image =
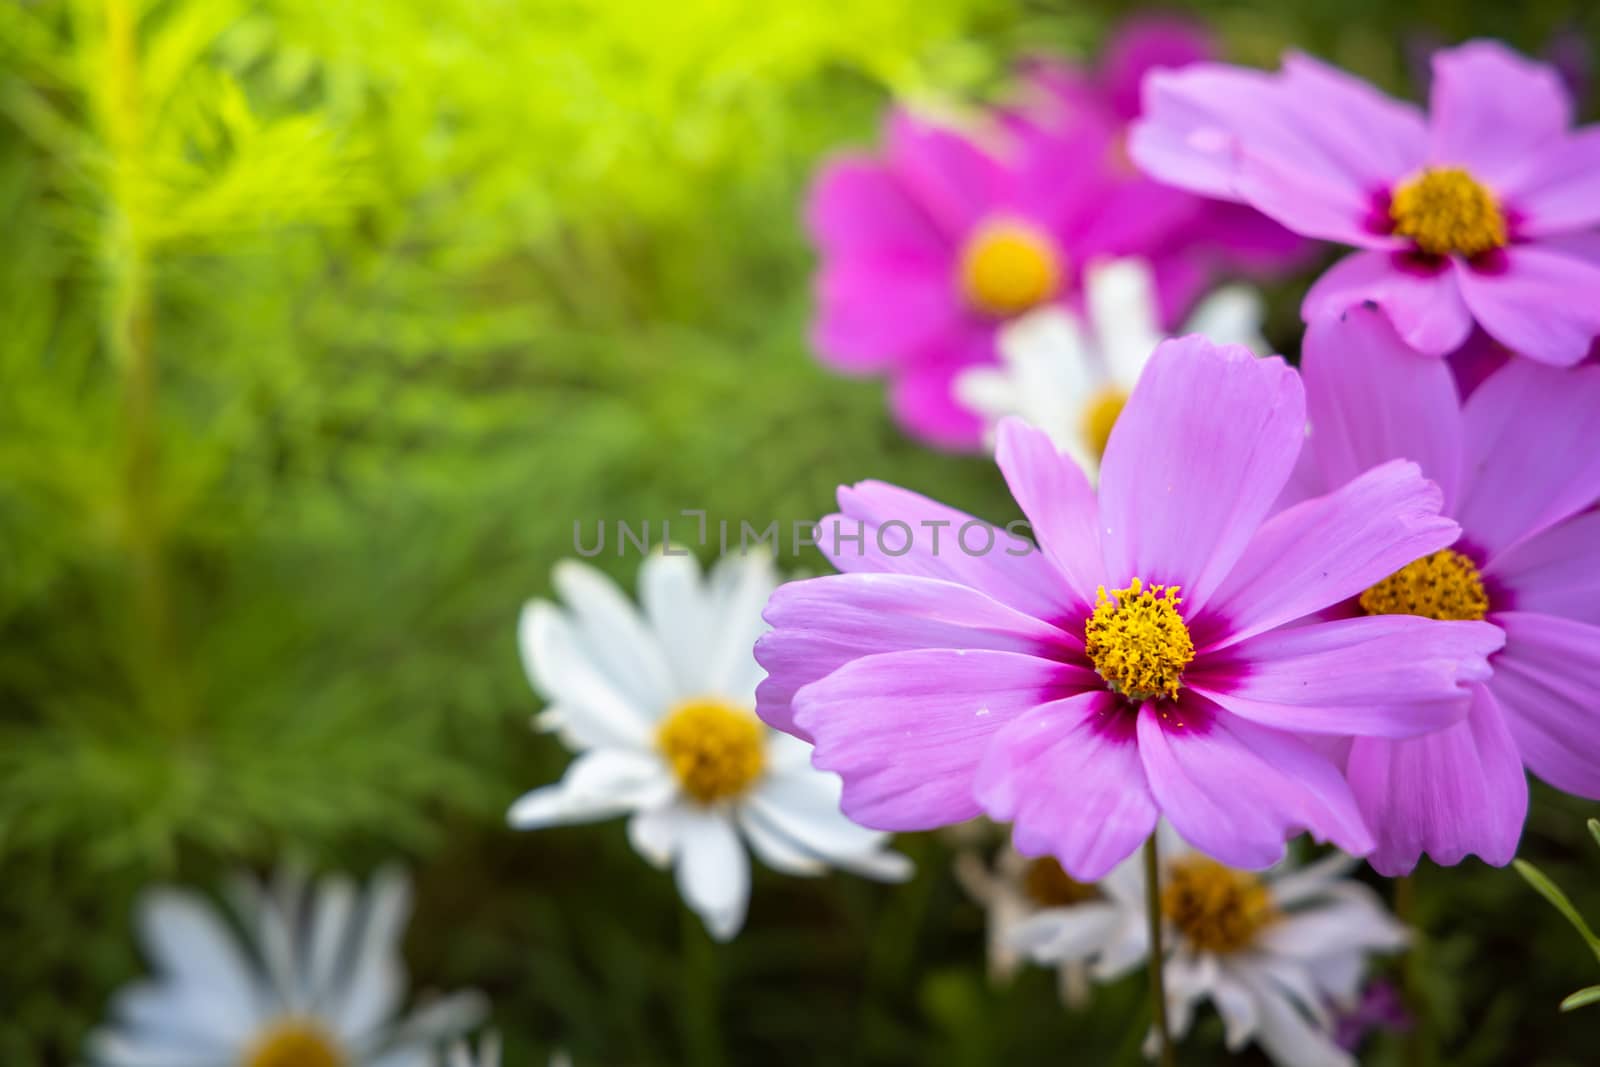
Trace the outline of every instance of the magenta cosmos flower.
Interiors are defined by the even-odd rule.
[[[1255,213],[1167,188],[1138,174],[1126,157],[1125,138],[1138,79],[1154,66],[1190,62],[1209,48],[1191,32],[1167,22],[1136,25],[1113,42],[1106,64],[1095,73],[1037,63],[1026,72],[1022,102],[977,128],[960,130],[895,111],[888,120],[881,157],[849,155],[824,165],[810,193],[806,223],[822,255],[813,343],[827,364],[846,373],[881,375],[890,379],[890,407],[902,427],[930,444],[951,449],[979,448],[985,421],[954,398],[951,384],[964,368],[997,361],[996,334],[1006,322],[1043,304],[1078,302],[1083,269],[1096,258],[1138,256],[1151,262],[1168,327],[1178,322],[1220,269],[1262,270],[1283,264],[1303,247],[1299,239]]]
[[[1591,233],[1600,221],[1600,126],[1572,130],[1572,105],[1557,73],[1492,42],[1474,42],[1434,55],[1430,115],[1303,55],[1290,55],[1278,75],[1209,63],[1152,75],[1145,85],[1146,115],[1133,129],[1130,154],[1151,175],[1193,191],[1249,204],[1299,233],[1360,248],[1315,283],[1303,306],[1306,321],[1370,300],[1381,306],[1409,345],[1433,356],[1447,353],[1465,341],[1475,322],[1510,350],[1542,362],[1569,366],[1582,358],[1600,329],[1600,257]]]
[[[1515,359],[1489,375],[1463,404],[1446,363],[1413,353],[1376,308],[1362,307],[1313,322],[1306,337],[1304,363],[1311,433],[1291,490],[1318,492],[1369,466],[1402,457],[1415,461],[1441,487],[1444,509],[1463,529],[1456,544],[1417,558],[1342,607],[1339,614],[1405,613],[1440,620],[1486,620],[1505,632],[1505,646],[1492,659],[1493,676],[1475,683],[1468,719],[1437,733],[1408,740],[1357,738],[1348,749],[1348,777],[1379,842],[1371,864],[1386,876],[1410,870],[1424,853],[1447,865],[1473,853],[1498,866],[1513,858],[1528,805],[1524,766],[1557,788],[1591,799],[1600,794],[1600,562],[1600,512],[1590,510],[1600,493],[1600,366],[1562,370]]]
[[[1216,42],[1201,24],[1171,15],[1129,19],[1110,37],[1094,67],[1076,66],[1048,56],[1031,59],[1023,67],[1026,107],[1018,110],[1017,120],[1048,128],[1086,113],[1118,130],[1111,164],[1122,178],[1111,195],[1130,210],[1157,210],[1172,223],[1169,233],[1142,253],[1155,278],[1164,327],[1171,328],[1181,321],[1220,275],[1235,273],[1264,278],[1301,262],[1310,243],[1251,208],[1230,201],[1197,196],[1140,174],[1125,154],[1124,135],[1128,126],[1141,116],[1141,83],[1152,70],[1178,68],[1217,58]]]
[[[1501,635],[1489,624],[1461,627],[1401,616],[1288,625],[1366,589],[1411,560],[1452,543],[1458,527],[1438,514],[1441,493],[1410,462],[1390,462],[1268,520],[1306,436],[1300,376],[1282,362],[1190,337],[1161,344],[1135,389],[1106,449],[1098,498],[1077,466],[1056,452],[1044,434],[1012,419],[1000,424],[996,461],[1032,527],[1039,549],[1025,552],[1016,539],[913,493],[872,482],[840,491],[841,513],[823,521],[818,540],[843,574],[787,584],[773,594],[765,615],[774,628],[757,643],[756,658],[769,673],[758,690],[758,713],[766,722],[814,743],[813,763],[842,775],[844,812],[865,826],[919,831],[985,814],[1014,823],[1013,841],[1023,854],[1052,854],[1078,880],[1098,880],[1151,833],[1162,813],[1190,843],[1232,866],[1261,868],[1281,858],[1284,840],[1304,830],[1359,855],[1374,844],[1339,766],[1297,734],[1411,736],[1457,723],[1467,710],[1464,682],[1483,678]]]

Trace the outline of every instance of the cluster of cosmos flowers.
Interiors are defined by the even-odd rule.
[[[688,553],[656,552],[639,567],[637,600],[584,563],[555,568],[556,600],[529,603],[518,628],[525,668],[545,707],[535,722],[579,753],[562,778],[517,800],[509,821],[522,830],[624,817],[635,850],[674,875],[683,899],[718,940],[738,934],[750,903],[750,856],[789,876],[839,869],[889,883],[913,874],[887,835],[944,828],[1007,835],[992,859],[964,850],[956,873],[991,916],[990,966],[1001,977],[1025,960],[1057,968],[1069,1003],[1142,966],[1161,969],[1172,1029],[1181,1035],[1204,1000],[1220,1013],[1230,1049],[1254,1042],[1284,1067],[1348,1067],[1370,957],[1403,949],[1409,934],[1353,871],[1364,860],[1386,877],[1474,856],[1500,866],[1514,857],[1528,808],[1527,772],[1578,796],[1600,799],[1600,449],[1600,128],[1574,129],[1569,97],[1555,72],[1488,41],[1438,52],[1427,113],[1299,54],[1275,74],[1223,65],[1192,27],[1151,22],[1126,29],[1092,69],[1032,60],[1011,103],[960,123],[892,113],[881,154],[839,157],[818,174],[806,218],[821,254],[814,347],[832,368],[887,379],[891,412],[908,433],[937,449],[990,451],[1033,535],[1026,552],[996,550],[995,526],[907,490],[871,481],[842,489],[816,540],[839,573],[783,583],[771,557],[731,553],[704,571]],[[164,890],[141,905],[140,926],[159,977],[125,991],[90,1052],[100,1067],[412,1067],[480,1062],[459,1044],[486,1010],[475,995],[436,998],[403,1015],[404,880],[383,874],[368,889],[291,874],[233,887],[243,944],[200,899]],[[1321,241],[1355,248],[1309,287],[1298,367],[1269,353],[1260,298],[1238,279],[1277,277],[1314,261]],[[986,529],[985,550],[925,530]]]

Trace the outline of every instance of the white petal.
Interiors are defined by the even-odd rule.
[[[1124,911],[1119,929],[1109,941],[1092,968],[1092,976],[1098,981],[1108,983],[1117,980],[1143,965],[1147,959],[1149,950],[1147,925],[1142,915],[1132,917]]]
[[[676,869],[678,887],[686,903],[702,918],[714,939],[729,941],[743,925],[750,892],[749,860],[728,814],[721,811],[685,810],[686,822],[682,835]]]
[[[1185,326],[1185,332],[1201,334],[1218,344],[1238,344],[1249,348],[1259,356],[1271,355],[1269,345],[1261,333],[1265,309],[1261,294],[1253,288],[1240,285],[1222,287],[1200,303]]]
[[[227,892],[246,929],[252,932],[255,949],[263,964],[276,1001],[289,1013],[304,1013],[310,1006],[309,990],[305,986],[295,951],[296,925],[259,882],[250,876],[239,875],[229,879]]]
[[[1225,1024],[1225,1044],[1230,1051],[1237,1052],[1254,1036],[1260,1024],[1260,1014],[1255,995],[1249,986],[1233,976],[1224,965],[1220,970],[1212,992],[1212,999]]]
[[[524,607],[519,621],[518,636],[524,667],[532,685],[558,709],[547,721],[559,726],[567,739],[581,741],[589,746],[610,745],[648,746],[654,717],[598,662],[574,623],[549,601],[531,601]]]
[[[808,768],[788,774],[767,774],[744,802],[771,826],[833,866],[881,880],[903,881],[913,873],[909,859],[884,850],[889,835],[854,824],[840,809],[841,781],[833,774]]]
[[[1059,449],[1082,453],[1081,426],[1084,409],[1106,382],[1106,372],[1092,353],[1078,318],[1060,307],[1049,307],[1026,315],[1001,330],[997,344],[1018,398],[1017,412],[1028,422],[1046,432]]]
[[[674,700],[706,695],[700,684],[706,662],[711,654],[713,621],[708,598],[703,589],[699,565],[685,550],[677,549],[670,555],[660,550],[653,552],[641,566],[639,575],[640,599],[646,617],[667,658],[674,682]]]
[[[1008,371],[990,366],[977,366],[960,371],[952,386],[952,393],[959,403],[970,412],[993,424],[1005,416],[1018,413],[1022,404],[1014,382]]]
[[[747,553],[730,552],[716,563],[711,576],[713,623],[713,638],[702,678],[706,693],[720,695],[740,705],[754,707],[756,686],[765,675],[753,655],[754,642],[769,628],[762,617],[766,603],[779,583],[772,557],[763,549],[753,549]]]
[[[236,1050],[227,1047],[205,1046],[191,1046],[130,1037],[111,1031],[101,1031],[92,1035],[88,1043],[88,1058],[95,1067],[234,1067]]]
[[[690,823],[689,810],[679,803],[637,811],[629,820],[627,830],[630,842],[638,853],[657,868],[666,868],[680,851],[682,839]]]
[[[410,915],[412,898],[409,880],[397,869],[390,868],[376,874],[366,893],[350,966],[342,994],[331,1009],[331,1017],[339,1037],[352,1043],[378,1030],[392,1018],[404,996],[406,981],[399,945]]]
[[[773,823],[756,807],[747,804],[739,806],[737,813],[739,827],[757,857],[768,866],[785,874],[802,877],[816,876],[827,872],[829,866],[814,852],[800,844]]]
[[[1089,269],[1085,284],[1086,303],[1092,329],[1111,379],[1124,389],[1130,390],[1137,383],[1145,365],[1162,338],[1153,275],[1148,265],[1140,259],[1127,258],[1094,265]]]
[[[1274,901],[1281,908],[1290,908],[1323,894],[1359,864],[1360,860],[1338,851],[1333,851],[1313,863],[1297,868],[1286,867],[1282,873],[1268,873],[1268,886]]]
[[[352,880],[341,875],[330,875],[318,883],[313,894],[305,966],[305,981],[312,1003],[322,1005],[332,1003],[339,994],[355,940],[355,915],[358,897],[357,887]]]
[[[514,803],[508,814],[508,822],[517,829],[537,829],[549,826],[585,823],[613,817],[638,808],[663,802],[675,789],[672,779],[658,757],[652,754],[623,749],[597,749],[580,755],[573,761],[560,783],[530,791]]]
[[[1291,913],[1262,931],[1256,945],[1265,951],[1299,960],[1313,960],[1321,956],[1354,950],[1395,951],[1407,944],[1407,933],[1404,927],[1388,915],[1377,895],[1360,883],[1346,882],[1329,891],[1332,895],[1325,902]]]
[[[1296,1007],[1295,1003],[1276,989],[1271,983],[1248,976],[1240,975],[1256,997],[1260,1020],[1256,1041],[1278,1067],[1356,1067],[1355,1057],[1336,1046],[1325,1029],[1314,1024]]]
[[[262,992],[254,970],[231,935],[202,898],[179,890],[159,889],[147,893],[139,909],[139,926],[146,951],[162,973],[182,987],[193,1008],[203,1011],[209,1034],[234,1035],[253,1033],[263,1016]]]
[[[398,1045],[418,1045],[430,1049],[462,1036],[482,1022],[488,1015],[489,1006],[485,997],[474,991],[467,991],[429,1000],[407,1016],[393,1031],[390,1039]]]
[[[1007,940],[1009,944],[1035,962],[1052,964],[1093,960],[1122,933],[1122,915],[1116,906],[1107,902],[1088,901],[1070,907],[1052,908],[1037,913],[1013,927]]]
[[[591,566],[566,559],[553,567],[552,583],[571,610],[572,617],[592,663],[641,711],[658,718],[671,703],[674,695],[672,676],[664,650],[638,611],[613,581]]]

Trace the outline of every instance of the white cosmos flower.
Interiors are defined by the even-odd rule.
[[[330,877],[311,884],[298,872],[285,869],[269,887],[241,877],[229,887],[242,941],[204,897],[166,887],[147,892],[138,906],[138,932],[158,975],[119,991],[111,1006],[113,1021],[90,1037],[89,1061],[99,1067],[433,1067],[438,1046],[475,1026],[485,1009],[477,993],[438,999],[403,1017],[401,1011],[407,985],[400,947],[410,909],[410,883],[396,871],[381,872],[364,892],[348,878]]]
[[[1164,972],[1170,1025],[1175,1036],[1186,1033],[1198,1003],[1209,998],[1223,1018],[1228,1049],[1237,1051],[1253,1040],[1281,1067],[1355,1067],[1356,1060],[1333,1041],[1331,1007],[1354,1008],[1369,956],[1403,949],[1408,935],[1369,887],[1343,876],[1360,861],[1337,853],[1297,869],[1284,864],[1260,874],[1229,869],[1190,848],[1163,822],[1161,836]],[[1087,962],[1093,978],[1109,982],[1145,962],[1149,950],[1142,854],[1120,864],[1099,886],[1104,900],[1119,913],[1109,932],[1104,915],[1085,912],[1075,919],[1046,911],[1017,926],[1012,944],[1040,963]]]
[[[532,790],[508,812],[512,826],[529,829],[629,815],[628,836],[638,852],[658,867],[674,866],[679,892],[716,938],[728,940],[743,926],[750,889],[749,861],[741,837],[766,864],[787,874],[816,875],[833,866],[882,880],[903,880],[912,870],[904,856],[883,850],[888,836],[853,824],[840,811],[841,782],[836,775],[811,768],[808,745],[770,729],[753,715],[755,687],[765,674],[753,658],[753,644],[766,628],[760,613],[779,580],[769,555],[726,555],[704,579],[691,555],[656,552],[640,566],[641,613],[608,577],[574,560],[557,564],[552,581],[566,607],[538,599],[525,606],[519,626],[520,649],[531,683],[549,704],[535,724],[558,732],[579,754],[558,784]]]
[[[1056,446],[1095,478],[1110,430],[1163,334],[1151,269],[1142,259],[1128,258],[1090,264],[1085,276],[1083,316],[1053,305],[1021,317],[1002,331],[998,342],[1000,365],[969,368],[955,379],[954,394],[963,405],[986,421],[991,432],[1002,418],[1015,414],[1047,433]],[[1237,343],[1265,355],[1268,347],[1260,333],[1263,311],[1260,295],[1248,286],[1227,286],[1202,301],[1180,334],[1199,333],[1218,343]]]
[[[1074,881],[1053,857],[1026,858],[1006,844],[990,866],[974,849],[963,850],[956,858],[955,874],[965,891],[986,910],[988,968],[991,981],[1010,981],[1025,957],[1017,942],[1018,929],[1026,929],[1031,936],[1052,938],[1063,925],[1079,926],[1085,949],[1054,961],[1061,999],[1066,1006],[1080,1007],[1089,999],[1087,956],[1108,947],[1120,929],[1121,909],[1103,899],[1099,888]]]

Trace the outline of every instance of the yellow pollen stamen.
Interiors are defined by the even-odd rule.
[[[1253,874],[1228,868],[1206,857],[1192,856],[1174,861],[1168,868],[1166,882],[1161,891],[1161,911],[1190,945],[1201,951],[1226,954],[1248,947],[1263,928],[1276,921],[1281,915],[1264,883]]]
[[[702,805],[709,805],[742,795],[762,773],[766,767],[765,728],[751,712],[714,699],[695,699],[680,704],[669,713],[658,728],[656,742],[678,780],[683,792]]]
[[[1427,170],[1401,183],[1392,192],[1390,211],[1394,232],[1412,239],[1421,251],[1434,255],[1458,255],[1470,257],[1507,245],[1507,231],[1505,217],[1493,194],[1463,169],[1455,167]]]
[[[301,1019],[288,1019],[276,1024],[253,1043],[244,1056],[241,1067],[344,1067],[346,1059],[331,1036],[319,1024]]]
[[[1096,887],[1078,882],[1065,872],[1058,861],[1052,857],[1039,857],[1029,862],[1022,875],[1023,892],[1032,903],[1041,908],[1056,908],[1069,907],[1100,898],[1100,892]]]
[[[1483,620],[1491,606],[1478,569],[1468,557],[1449,549],[1444,549],[1412,562],[1363,592],[1359,599],[1360,606],[1368,615],[1407,614],[1438,620]]]
[[[1099,458],[1103,456],[1113,429],[1128,399],[1128,394],[1118,387],[1107,387],[1094,395],[1084,409],[1081,422],[1081,432],[1092,453]]]
[[[1097,605],[1085,626],[1086,652],[1099,674],[1116,691],[1133,700],[1142,701],[1163,697],[1171,700],[1178,695],[1183,669],[1194,659],[1195,651],[1191,637],[1179,611],[1178,588],[1156,585],[1146,588],[1136,576],[1127,588],[1113,591],[1109,599],[1103,586],[1098,591]]]
[[[996,221],[983,224],[968,241],[962,252],[959,269],[961,291],[968,303],[980,312],[999,317],[1014,316],[1050,299],[1061,285],[1064,265],[1061,255],[1049,235],[1026,223],[1014,221]]]

